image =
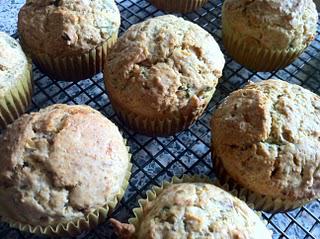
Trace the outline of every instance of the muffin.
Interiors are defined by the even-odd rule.
[[[185,13],[193,11],[201,7],[207,3],[209,1],[207,0],[174,0],[176,1],[168,0],[149,0],[150,2],[158,8],[165,11],[172,12],[178,12]]]
[[[74,235],[95,226],[106,218],[109,208],[113,209],[122,196],[127,185],[131,166],[128,151],[123,139],[116,126],[101,114],[89,107],[81,106],[53,105],[38,112],[24,115],[12,124],[0,138],[0,166],[0,213],[2,220],[8,222],[11,226],[34,233],[39,233],[61,235],[69,234]]]
[[[168,185],[164,188],[155,189],[151,192],[148,192],[148,199],[140,202],[141,207],[135,210],[136,217],[130,220],[131,224],[123,224],[113,219],[111,221],[121,238],[134,239],[177,238],[217,238],[232,239],[236,238],[261,239],[271,239],[271,233],[266,227],[257,214],[256,214],[242,201],[221,189],[213,185],[204,183],[178,183]]]
[[[168,136],[183,130],[193,123],[203,112],[215,91],[218,80],[221,76],[225,61],[217,43],[211,35],[197,25],[171,15],[165,15],[148,20],[132,26],[121,36],[108,55],[104,71],[105,83],[112,104],[119,117],[123,121],[132,129],[141,133],[153,136]]]
[[[0,31],[0,129],[5,128],[7,124],[12,122],[22,114],[25,112],[31,101],[32,89],[32,67],[27,57],[22,50],[18,42],[5,33]]]
[[[50,75],[58,80],[77,81],[90,77],[101,72],[108,50],[116,41],[120,24],[120,14],[114,0],[94,0],[86,1],[78,0],[74,1],[64,0],[27,0],[25,5],[21,9],[19,13],[18,28],[21,42],[24,49],[31,54],[33,61]]]
[[[254,203],[256,208],[268,211],[283,211],[295,208],[309,201],[320,197],[320,156],[319,152],[320,144],[320,97],[313,93],[297,85],[278,80],[267,80],[254,84],[252,83],[239,90],[234,92],[228,97],[223,102],[215,112],[212,119],[212,148],[215,161],[215,167],[221,180],[231,185],[235,183],[239,187],[244,189],[248,202]]]
[[[253,70],[260,71],[273,71],[285,67],[295,60],[314,39],[316,35],[318,16],[315,4],[312,0],[307,0],[303,1],[297,0],[225,0],[222,12],[222,23],[223,39],[224,45],[227,51],[236,61]]]

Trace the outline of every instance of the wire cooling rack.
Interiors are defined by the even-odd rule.
[[[260,73],[249,71],[226,56],[226,64],[223,77],[212,100],[203,116],[192,126],[183,132],[168,138],[152,138],[136,134],[128,129],[118,119],[105,92],[102,74],[99,74],[92,78],[76,83],[56,81],[43,74],[37,67],[33,67],[34,79],[34,94],[31,112],[55,103],[86,104],[98,109],[119,126],[131,147],[133,166],[130,184],[123,200],[114,212],[112,216],[124,222],[132,215],[131,209],[137,206],[137,200],[145,195],[145,191],[155,184],[159,184],[164,180],[169,180],[173,175],[192,174],[199,174],[214,177],[211,161],[210,148],[210,133],[209,122],[212,114],[218,102],[225,97],[232,91],[241,87],[249,80],[254,81],[272,78],[277,78],[298,84],[320,95],[320,35],[312,44],[293,64],[282,70],[271,73]],[[273,238],[308,239],[320,239],[320,201],[317,200],[301,208],[285,213],[271,214],[263,213],[264,219],[268,222],[268,226],[273,232]],[[186,19],[195,22],[208,31],[212,33],[224,51],[221,41],[221,11],[222,1],[211,0],[204,7],[194,12],[182,15]],[[117,0],[118,6],[121,12],[122,19],[121,32],[125,31],[128,27],[147,18],[164,14],[164,12],[158,10],[145,0]],[[90,232],[85,232],[77,238],[116,238],[109,223],[107,221]],[[39,239],[45,237],[19,232],[18,230],[9,228],[7,224],[0,224],[0,238],[14,239],[27,238]]]

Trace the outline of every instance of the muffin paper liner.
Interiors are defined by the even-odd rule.
[[[140,226],[141,222],[143,218],[143,208],[145,208],[147,203],[151,201],[154,201],[161,192],[168,187],[173,184],[186,183],[205,183],[212,184],[223,189],[228,188],[228,186],[226,185],[221,185],[218,180],[213,180],[206,176],[192,175],[194,176],[184,175],[180,178],[179,178],[175,176],[172,178],[170,182],[166,181],[162,182],[161,186],[153,186],[152,189],[148,190],[146,193],[146,199],[141,199],[138,201],[139,205],[139,207],[133,209],[134,217],[129,219],[128,222],[134,226],[137,232]],[[257,212],[256,213],[266,225],[268,225],[266,221],[262,219],[262,217],[261,213]],[[251,208],[252,208],[252,205],[247,205]]]
[[[29,50],[27,46],[23,46],[23,39],[21,39],[22,45],[25,50],[29,52],[32,57],[33,61],[44,71],[57,80],[70,81],[79,81],[93,76],[102,71],[103,67],[109,48],[114,45],[117,40],[118,34],[118,30],[112,34],[112,36],[100,45],[93,49],[85,53],[71,56],[61,57],[53,57],[47,54],[39,53],[35,53]]]
[[[150,2],[158,8],[165,11],[172,12],[179,12],[184,13],[193,11],[201,7],[207,3],[209,1],[207,0],[173,0],[175,1],[169,0],[149,0]]]
[[[239,63],[252,70],[257,71],[268,72],[278,70],[284,68],[290,64],[304,51],[307,46],[300,48],[292,48],[285,50],[273,50],[264,48],[260,48],[252,46],[248,43],[242,40],[236,39],[236,35],[228,31],[228,27],[223,24],[223,40],[224,46],[227,51],[231,57],[235,59]]]
[[[31,102],[32,94],[32,66],[29,62],[24,71],[16,80],[16,85],[11,87],[4,95],[0,100],[0,128],[3,129],[9,124],[11,123],[24,113],[27,109]]]
[[[131,172],[132,164],[130,163],[131,159],[131,154],[129,153],[129,161],[128,170],[124,180],[123,184],[118,193],[116,197],[105,205],[96,209],[96,210],[87,214],[84,218],[80,218],[73,221],[60,223],[53,225],[43,226],[39,225],[33,226],[35,225],[24,224],[13,220],[7,217],[2,216],[1,220],[8,223],[12,227],[17,228],[22,231],[26,231],[30,233],[37,234],[44,234],[52,236],[75,236],[81,233],[81,232],[89,230],[95,227],[105,221],[108,216],[121,200],[124,194],[129,183]],[[7,210],[4,208],[2,208],[0,203],[0,210]],[[129,152],[129,147],[127,147],[128,151]]]
[[[119,107],[113,103],[113,108],[119,117],[121,121],[125,123],[132,130],[145,135],[157,137],[161,136],[164,137],[173,135],[187,128],[195,122],[199,116],[203,113],[204,109],[199,112],[199,115],[193,116],[193,115],[181,117],[181,118],[177,117],[173,117],[165,119],[153,119],[138,115],[134,113],[128,113],[123,110]]]
[[[222,162],[218,157],[214,156],[214,154],[212,151],[212,158],[215,172],[218,179],[220,183],[226,191],[228,191],[237,197],[244,201],[254,209],[257,210],[261,210],[272,213],[283,212],[291,210],[300,207],[305,204],[312,200],[304,200],[292,201],[259,194],[252,191],[243,187],[237,183],[230,177],[228,173],[223,166]]]

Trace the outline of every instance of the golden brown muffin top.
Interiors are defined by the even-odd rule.
[[[214,114],[212,121],[213,147],[214,153],[221,161],[230,176],[242,185],[255,192],[277,198],[287,199],[292,201],[310,199],[320,196],[320,105],[320,97],[313,93],[297,85],[278,80],[268,80],[254,84],[250,84],[227,97]]]
[[[18,27],[20,36],[26,49],[31,52],[44,53],[54,56],[67,56],[84,53],[96,47],[100,44],[109,39],[112,34],[118,31],[120,24],[120,14],[114,0],[27,0],[26,4],[22,7],[19,13],[19,18]]]
[[[213,185],[201,183],[182,183],[171,185],[162,191],[154,200],[147,203],[143,208],[143,214],[141,217],[141,222],[134,235],[129,238],[127,234],[125,238],[150,239],[164,238],[168,239],[175,238],[185,239],[189,238],[226,239],[244,238],[249,239],[271,239],[271,233],[266,227],[259,217],[242,201],[221,189]],[[127,226],[115,223],[116,229],[120,229],[121,233],[121,227]]]
[[[29,65],[28,60],[26,56],[22,50],[18,42],[5,33],[0,31],[0,99],[3,98],[4,94],[13,87],[17,84],[17,79],[28,70]]]
[[[307,45],[315,38],[317,26],[318,16],[315,4],[312,0],[226,0],[224,2],[222,15],[223,17],[224,30],[232,32],[232,34],[236,34],[236,38],[241,39],[257,47],[263,47],[271,49],[276,49],[303,48]]]
[[[107,90],[112,93],[113,98],[118,101],[135,113],[144,116],[160,117],[169,112],[175,112],[179,111],[183,113],[188,114],[190,110],[202,105],[205,98],[214,90],[219,78],[222,74],[222,70],[225,62],[223,55],[218,45],[212,36],[202,28],[197,25],[171,15],[156,17],[130,27],[120,38],[109,54],[105,68],[105,76],[107,84]]]
[[[115,125],[101,114],[89,107],[82,106],[53,105],[39,112],[25,115],[9,126],[7,130],[0,138],[0,204],[7,209],[1,213],[13,220],[34,225],[44,225],[73,220],[83,216],[106,204],[115,198],[121,188],[128,170],[129,160],[128,152],[121,135]]]

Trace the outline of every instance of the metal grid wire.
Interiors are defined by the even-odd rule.
[[[249,71],[226,56],[226,64],[223,77],[212,100],[203,116],[192,126],[183,132],[169,138],[152,138],[136,134],[128,129],[118,119],[105,92],[102,74],[78,83],[55,81],[44,74],[35,67],[33,69],[35,81],[33,103],[31,110],[34,111],[54,103],[87,104],[99,110],[119,126],[128,141],[131,148],[133,165],[132,176],[129,186],[124,198],[112,215],[112,216],[125,222],[132,214],[131,209],[137,206],[137,200],[145,195],[145,191],[155,184],[159,184],[164,180],[169,180],[173,175],[192,174],[200,174],[214,177],[211,161],[210,148],[210,133],[209,122],[212,114],[217,104],[232,91],[241,87],[249,80],[254,81],[272,78],[277,78],[298,84],[320,95],[320,35],[309,48],[293,64],[282,70],[271,73],[260,73]],[[320,239],[320,199],[301,208],[285,213],[271,214],[263,213],[264,219],[268,222],[268,226],[273,232],[273,238],[308,239]],[[213,35],[224,51],[221,41],[221,11],[222,1],[211,0],[204,7],[194,12],[182,15],[185,18],[198,24]],[[118,6],[121,12],[122,19],[121,32],[125,31],[128,27],[147,18],[164,14],[163,12],[158,10],[145,0],[117,0]],[[113,233],[110,225],[106,222],[92,231],[81,234],[78,238],[117,238]],[[9,227],[5,224],[0,224],[0,238],[45,238],[40,236],[23,233]]]

